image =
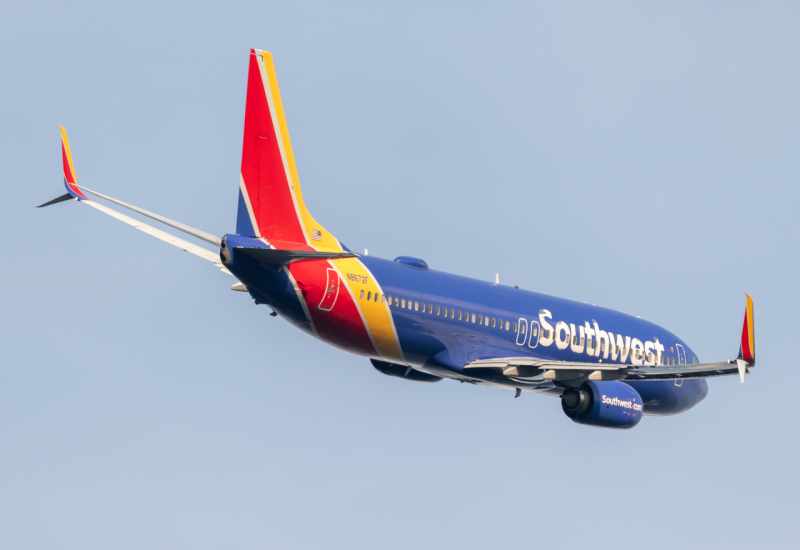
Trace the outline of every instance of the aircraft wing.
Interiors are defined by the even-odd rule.
[[[203,247],[196,245],[137,220],[120,213],[110,208],[88,199],[83,199],[78,202],[86,204],[125,223],[161,240],[211,262],[222,271],[232,275],[228,269],[223,266],[219,254],[211,251]]]
[[[86,191],[96,195],[146,216],[205,241],[213,245],[220,246],[221,241],[212,235],[112,198],[87,189],[78,185],[76,177],[68,140],[66,130],[61,126],[62,142],[62,156],[64,171],[64,183],[68,193],[39,206],[42,207],[73,199],[92,207],[148,234],[212,263],[225,273],[231,274],[222,264],[219,253],[194,244],[139,221],[89,199],[82,191]]]
[[[493,369],[501,371],[508,376],[527,377],[542,375],[544,379],[561,379],[586,377],[590,380],[608,380],[621,379],[644,380],[703,378],[740,374],[739,360],[735,361],[702,364],[635,366],[623,364],[570,362],[528,358],[517,358],[512,357],[471,361],[464,369]]]
[[[465,365],[464,369],[494,369],[506,376],[520,378],[532,378],[541,375],[543,379],[551,380],[586,379],[595,381],[628,379],[635,380],[674,380],[688,378],[707,378],[739,374],[742,384],[749,368],[755,365],[754,319],[752,298],[748,295],[738,358],[730,361],[700,364],[656,365],[635,366],[626,364],[575,362],[559,361],[526,357],[512,357],[475,360]]]

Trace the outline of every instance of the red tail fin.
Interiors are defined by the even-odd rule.
[[[267,239],[340,250],[339,242],[310,216],[304,204],[271,53],[258,50],[251,50],[248,80],[241,173],[239,219],[237,223],[237,232]]]

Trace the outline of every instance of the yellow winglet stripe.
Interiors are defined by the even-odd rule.
[[[59,126],[61,132],[62,140],[66,154],[72,178],[72,183],[77,184],[76,172],[75,171],[68,139],[66,130],[61,126]]]

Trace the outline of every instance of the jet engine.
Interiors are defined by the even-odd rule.
[[[562,407],[566,415],[577,423],[612,429],[628,429],[636,426],[641,419],[643,408],[642,398],[631,386],[619,381],[587,381],[578,388],[566,388],[561,395]]]

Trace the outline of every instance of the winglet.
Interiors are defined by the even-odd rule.
[[[739,364],[740,374],[743,379],[744,363],[747,366],[754,366],[756,361],[755,351],[753,301],[749,295],[746,295],[747,299],[747,303],[740,346],[740,350],[737,362]]]
[[[67,134],[66,130],[63,127],[59,126],[61,132],[62,142],[62,155],[64,175],[64,182],[68,193],[73,197],[77,199],[88,199],[77,186],[77,179],[75,173],[73,161],[71,155]]]

